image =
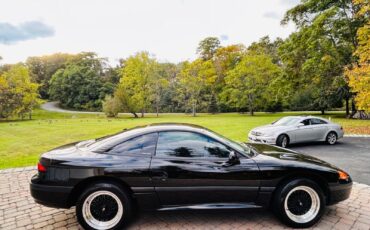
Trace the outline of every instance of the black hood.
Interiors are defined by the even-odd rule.
[[[283,163],[295,161],[293,162],[300,162],[303,164],[307,164],[321,166],[337,170],[338,168],[332,165],[327,162],[322,160],[315,157],[304,154],[291,150],[288,149],[275,146],[264,144],[249,143],[250,146],[259,154],[265,156],[275,162],[279,161]]]

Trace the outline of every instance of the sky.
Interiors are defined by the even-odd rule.
[[[24,61],[30,56],[37,56],[50,54],[58,52],[75,53],[86,51],[96,52],[99,56],[108,58],[111,63],[115,63],[121,58],[125,58],[140,51],[147,51],[162,62],[178,62],[188,60],[194,60],[197,56],[196,51],[199,41],[209,36],[219,37],[222,46],[241,43],[247,46],[267,35],[274,39],[278,37],[286,38],[295,29],[293,25],[281,26],[280,22],[286,10],[297,4],[300,0],[31,0],[0,0],[0,49],[1,63],[13,63]]]

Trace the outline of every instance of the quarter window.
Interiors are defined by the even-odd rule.
[[[108,153],[113,154],[123,155],[132,154],[142,154],[151,155],[154,153],[158,134],[156,133],[150,133],[152,134],[147,134],[133,138],[122,143],[117,145],[111,149]]]
[[[201,134],[189,132],[179,131],[160,132],[159,135],[156,153],[157,156],[162,156],[185,157],[217,157],[224,158],[228,157],[230,152],[229,148],[222,144],[216,141],[211,138]]]

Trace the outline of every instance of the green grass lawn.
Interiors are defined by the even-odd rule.
[[[246,141],[247,133],[254,127],[267,124],[283,116],[303,113],[278,113],[274,114],[262,113],[258,113],[254,116],[233,113],[212,115],[206,114],[200,114],[196,117],[192,117],[184,114],[164,114],[159,117],[151,116],[136,119],[128,116],[123,116],[116,119],[108,119],[103,115],[79,114],[53,113],[41,110],[36,110],[32,120],[16,121],[0,121],[0,168],[7,168],[32,165],[36,164],[41,153],[58,146],[75,141],[94,138],[117,132],[123,129],[152,123],[169,122],[176,122],[197,124],[206,127],[222,134],[225,136],[238,141]],[[334,112],[324,116],[330,118],[334,121],[340,123],[344,128],[346,133],[359,133],[370,134],[370,121],[362,121],[345,119],[343,113]]]

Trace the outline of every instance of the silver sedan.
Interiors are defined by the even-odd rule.
[[[252,129],[248,135],[249,142],[257,142],[269,144],[275,144],[279,146],[284,147],[288,146],[289,144],[306,142],[325,141],[329,144],[332,145],[336,143],[338,139],[342,138],[344,134],[343,130],[341,126],[321,117],[305,116],[288,116],[280,119],[268,125],[259,127]]]

